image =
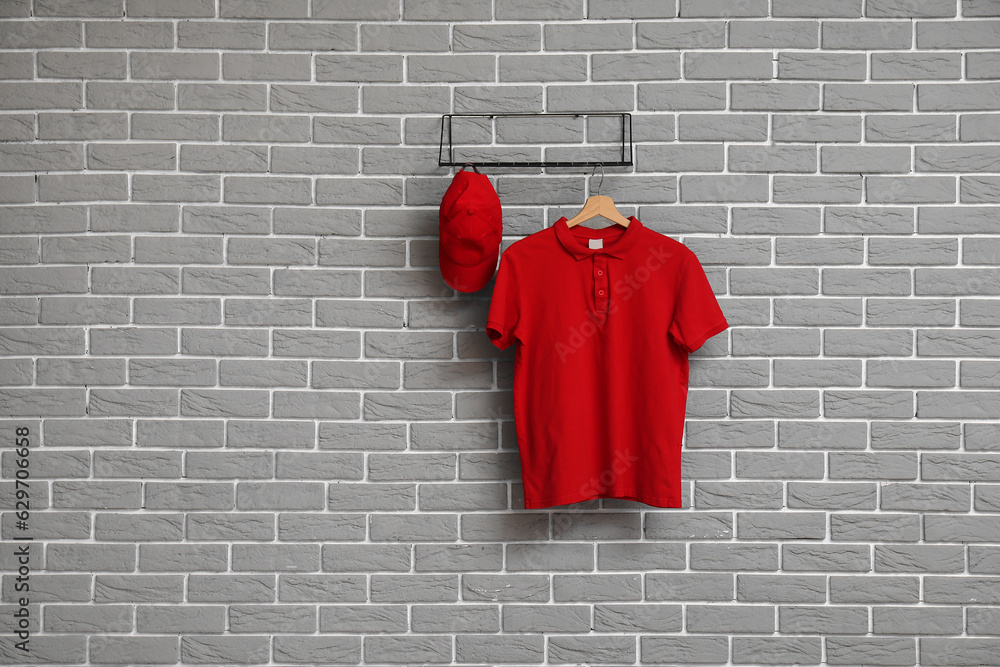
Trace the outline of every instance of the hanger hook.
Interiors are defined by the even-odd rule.
[[[602,161],[598,166],[600,166],[601,172],[601,177],[598,183],[597,191],[597,195],[600,195],[601,188],[603,184],[604,174],[604,166]],[[597,167],[596,165],[593,173],[596,173]]]

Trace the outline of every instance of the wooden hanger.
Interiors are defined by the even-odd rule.
[[[597,216],[601,216],[615,223],[627,228],[631,222],[618,211],[612,198],[599,194],[604,175],[603,163],[601,166],[601,180],[597,188],[598,194],[592,196],[587,199],[583,208],[578,214],[566,221],[567,227],[572,227]]]

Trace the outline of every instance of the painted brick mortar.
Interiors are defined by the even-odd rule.
[[[745,0],[3,0],[0,5],[0,370],[3,610],[2,664],[427,664],[998,665],[1000,655],[1000,4],[979,0]],[[635,167],[607,169],[600,188],[646,225],[685,243],[698,254],[732,327],[693,356],[684,455],[684,508],[664,509],[614,499],[524,511],[511,408],[513,352],[497,353],[483,332],[491,289],[460,295],[445,285],[437,269],[437,205],[454,171],[436,166],[440,113],[496,111],[634,113]],[[596,118],[564,118],[540,125],[509,119],[460,129],[472,157],[572,159],[609,154],[616,128]],[[577,211],[602,178],[587,171],[492,169],[505,211],[505,245]],[[30,428],[31,533],[30,656],[15,649],[16,428]]]

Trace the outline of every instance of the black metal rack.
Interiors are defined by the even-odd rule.
[[[462,166],[469,163],[484,167],[561,167],[632,166],[633,160],[632,122],[630,113],[597,113],[580,112],[576,113],[458,113],[442,115],[438,162],[439,166]],[[454,161],[454,145],[452,139],[452,119],[457,117],[464,118],[540,117],[581,117],[579,116],[621,118],[621,140],[620,159],[616,161],[596,160],[564,161],[495,161],[489,162],[465,160]],[[447,160],[445,160],[445,125],[448,129]]]

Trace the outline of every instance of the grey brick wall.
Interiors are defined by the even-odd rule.
[[[624,664],[999,665],[1000,646],[1000,3],[989,0],[628,0],[1,0],[0,5],[0,414],[3,565],[0,659],[4,664]],[[685,502],[679,510],[606,500],[525,512],[511,410],[513,351],[496,352],[483,331],[491,290],[460,295],[445,287],[437,268],[437,205],[453,171],[437,167],[438,117],[449,111],[633,111],[636,166],[608,170],[601,190],[649,227],[684,242],[700,256],[732,327],[693,357],[684,454]],[[580,118],[549,123],[466,124],[459,133],[477,155],[533,159],[593,156],[615,143],[614,127]],[[494,170],[509,243],[578,210],[599,179],[585,170]],[[30,593],[17,593],[18,474],[17,428],[30,428]],[[14,648],[20,596],[29,597],[30,655]]]

